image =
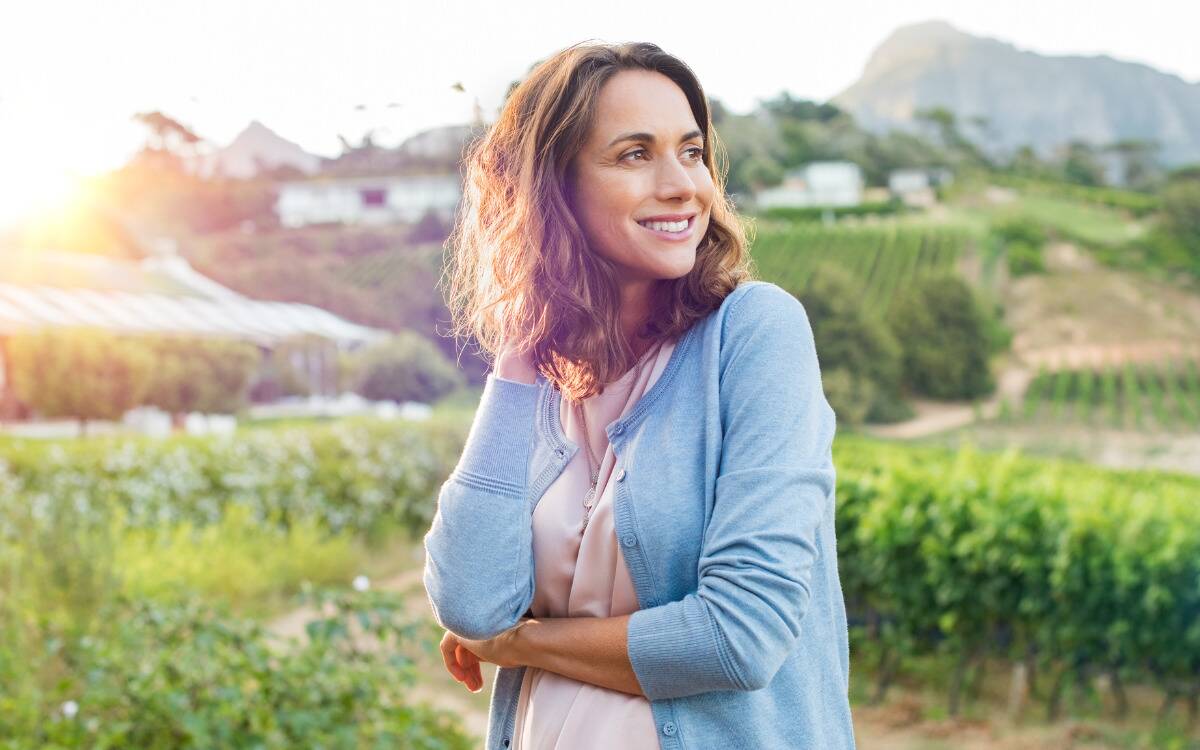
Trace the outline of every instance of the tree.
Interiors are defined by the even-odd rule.
[[[180,122],[158,111],[133,114],[132,119],[149,129],[147,140],[138,156],[140,160],[180,168],[185,160],[194,159],[197,154],[197,147],[204,140]]]
[[[1103,166],[1098,161],[1095,147],[1085,141],[1073,140],[1066,145],[1062,161],[1062,170],[1063,178],[1069,182],[1091,186],[1101,186],[1105,183]]]
[[[143,402],[170,413],[178,427],[184,414],[196,411],[204,413],[234,413],[244,405],[250,381],[261,360],[258,348],[252,344],[235,341],[168,336],[151,336],[143,339],[143,344],[152,355],[155,365],[152,380]]]
[[[142,403],[151,383],[155,364],[151,354],[142,344],[124,339],[98,328],[77,327],[47,329],[16,334],[9,339],[7,349],[12,375],[12,386],[16,397],[44,417],[70,417],[78,419],[85,434],[88,420],[108,420],[120,418],[126,411]]]
[[[904,385],[914,392],[935,398],[952,399],[969,399],[989,393],[996,387],[988,365],[992,339],[988,321],[968,284],[956,275],[926,277],[902,294],[889,310],[889,326],[903,350],[902,361]]]
[[[864,291],[861,283],[842,267],[829,263],[820,266],[812,276],[800,297],[813,329],[815,344],[821,361],[822,379],[827,398],[842,422],[853,424],[860,421],[895,421],[911,413],[901,397],[901,350],[891,332],[880,322],[865,315],[861,303]]]
[[[433,402],[463,385],[463,376],[432,342],[417,333],[406,331],[375,343],[362,350],[346,356],[343,365],[344,380],[350,389],[369,399],[378,400]]]

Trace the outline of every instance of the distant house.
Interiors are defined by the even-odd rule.
[[[948,184],[952,181],[952,174],[947,168],[905,168],[892,171],[888,177],[888,187],[892,196],[911,206],[927,207],[936,203],[935,187]]]
[[[781,184],[758,192],[754,198],[758,208],[787,207],[807,207],[811,206],[828,207],[855,206],[861,203],[864,183],[862,172],[858,165],[847,161],[811,162],[803,167],[787,171]]]
[[[280,183],[276,210],[282,226],[295,227],[321,223],[361,224],[372,225],[417,221],[429,211],[445,222],[452,218],[461,197],[461,178],[457,172],[445,174],[335,177],[326,176]]]

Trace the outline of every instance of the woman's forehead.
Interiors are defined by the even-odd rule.
[[[647,71],[622,71],[607,82],[598,98],[592,139],[601,147],[607,147],[613,139],[629,133],[643,133],[672,142],[699,128],[686,96],[677,84],[664,75]]]

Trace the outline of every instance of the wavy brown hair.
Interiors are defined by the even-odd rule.
[[[446,243],[445,275],[451,279],[446,299],[453,318],[452,335],[475,338],[494,360],[505,344],[530,353],[534,367],[569,398],[577,401],[599,392],[635,364],[634,352],[620,334],[618,277],[610,261],[589,249],[583,230],[570,209],[567,176],[570,163],[588,139],[601,87],[618,71],[639,69],[661,73],[678,85],[685,94],[706,143],[703,160],[714,181],[714,200],[706,233],[699,244],[694,268],[683,277],[657,281],[649,317],[637,335],[655,341],[676,337],[714,309],[741,282],[753,276],[746,229],[726,193],[727,155],[713,128],[707,99],[690,67],[651,43],[601,44],[588,42],[574,45],[535,65],[524,80],[511,90],[495,124],[464,150],[464,195],[452,233]]]

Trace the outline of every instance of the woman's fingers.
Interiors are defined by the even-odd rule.
[[[464,682],[469,689],[476,691],[482,687],[482,679],[480,662],[477,656],[459,644],[456,649],[458,664],[466,676]]]
[[[446,668],[457,681],[464,681],[466,676],[460,665],[455,651],[460,647],[456,638],[450,631],[446,631],[440,644],[440,648]]]

